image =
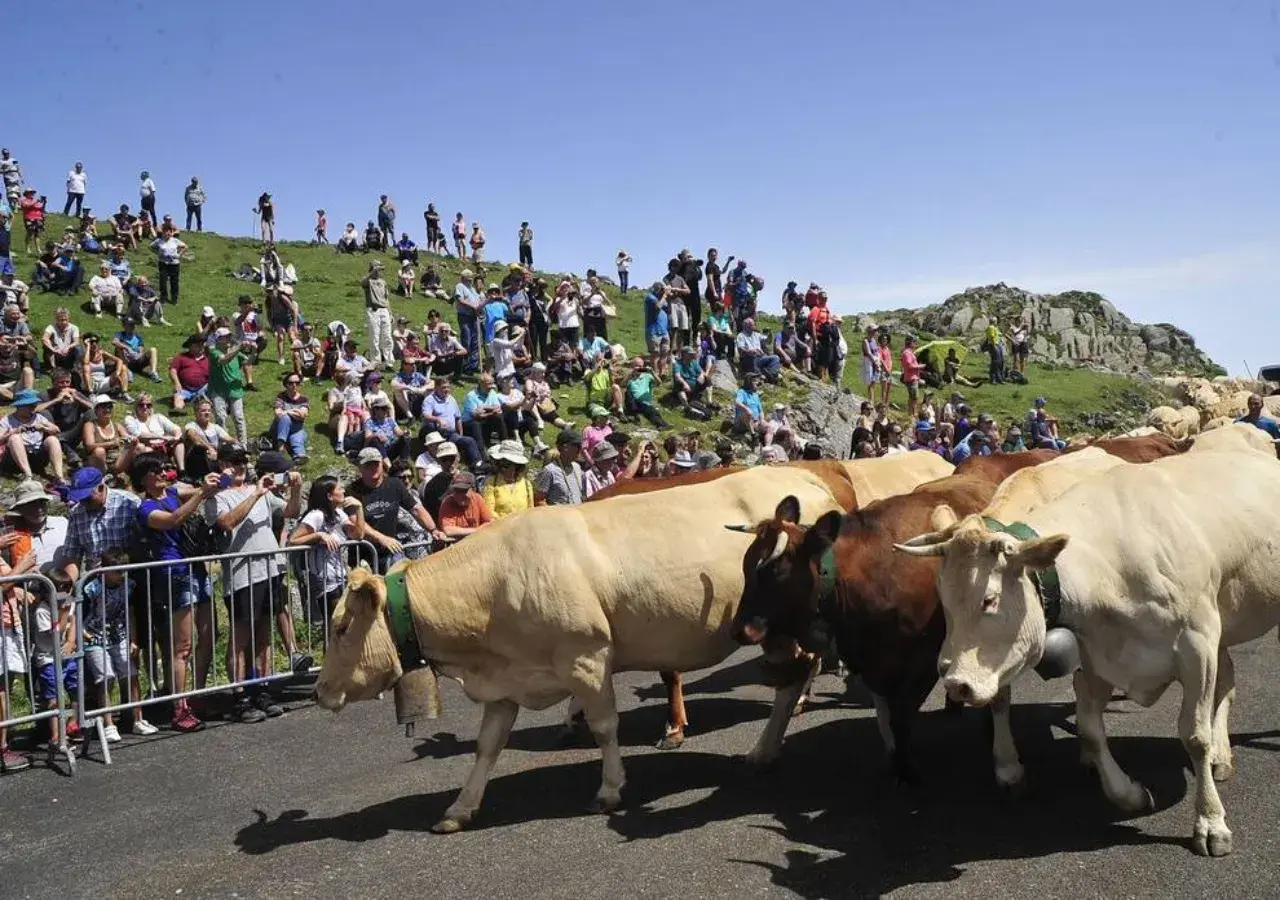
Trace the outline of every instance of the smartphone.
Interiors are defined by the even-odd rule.
[[[219,480],[219,484],[220,488],[225,489],[230,487],[233,481],[233,477],[229,474],[223,474]]]

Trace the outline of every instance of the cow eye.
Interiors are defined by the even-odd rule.
[[[984,613],[991,613],[998,610],[999,602],[999,595],[992,594],[984,597],[982,605]]]
[[[349,622],[343,621],[335,630],[335,634],[338,639],[343,638],[349,629]]]

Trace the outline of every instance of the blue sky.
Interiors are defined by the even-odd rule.
[[[1040,291],[1097,289],[1137,320],[1179,323],[1232,372],[1280,361],[1280,349],[1257,323],[1271,321],[1280,287],[1277,152],[1280,135],[1280,12],[1266,2],[945,0],[762,2],[530,3],[246,2],[94,5],[68,0],[53,15],[22,3],[5,12],[6,33],[20,46],[43,46],[47,52],[23,55],[8,83],[5,141],[52,203],[72,162],[82,158],[90,175],[89,201],[100,213],[135,197],[138,171],[147,167],[158,182],[161,208],[180,213],[182,185],[197,173],[210,191],[206,228],[247,234],[257,193],[268,188],[277,196],[282,237],[307,238],[317,206],[329,210],[331,236],[347,220],[371,219],[380,192],[397,202],[401,223],[421,242],[424,203],[483,222],[494,254],[511,259],[520,220],[534,224],[538,266],[558,270],[609,269],[620,246],[634,255],[633,281],[649,281],[680,246],[737,254],[766,279],[770,307],[788,279],[821,282],[840,311],[923,305],[975,284],[1003,281]],[[112,83],[112,99],[94,97]]]

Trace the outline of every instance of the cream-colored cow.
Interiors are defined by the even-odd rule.
[[[1123,465],[1084,482],[1023,518],[1036,537],[1019,538],[990,530],[980,517],[970,516],[946,532],[898,549],[917,555],[942,557],[938,590],[947,615],[949,664],[943,681],[950,697],[985,706],[1044,653],[1047,628],[1043,589],[1049,572],[1059,585],[1059,622],[1079,640],[1081,666],[1075,677],[1077,721],[1086,759],[1097,769],[1105,795],[1124,810],[1135,812],[1152,806],[1148,791],[1119,768],[1107,745],[1103,715],[1114,685],[1140,704],[1151,706],[1174,681],[1184,689],[1178,730],[1196,773],[1193,847],[1199,854],[1219,856],[1232,851],[1232,838],[1214,782],[1234,773],[1227,721],[1235,683],[1228,647],[1260,637],[1280,623],[1280,512],[1280,460],[1249,450],[1192,452],[1142,465]]]
[[[571,507],[542,507],[492,523],[450,549],[409,564],[386,579],[357,570],[333,615],[333,636],[315,687],[318,703],[334,711],[392,688],[402,674],[395,634],[415,641],[437,670],[460,681],[468,697],[484,704],[474,768],[436,830],[453,832],[467,825],[479,806],[491,767],[505,744],[519,708],[544,709],[572,695],[579,701],[603,754],[602,783],[595,800],[600,809],[617,806],[624,780],[612,677],[618,671],[690,671],[715,665],[738,648],[730,631],[743,586],[741,560],[753,537],[723,528],[725,522],[753,522],[768,516],[782,497],[797,494],[811,518],[853,504],[848,464],[830,463],[827,473],[799,467],[758,467],[702,484]],[[797,683],[776,692],[773,713],[750,758],[762,762],[775,757],[801,685]],[[929,454],[907,454],[871,467],[896,484],[910,471],[910,486],[951,470],[942,460],[920,462]]]

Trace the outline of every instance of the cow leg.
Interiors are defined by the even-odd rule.
[[[762,767],[774,761],[778,757],[784,737],[797,701],[804,688],[804,683],[800,681],[776,689],[773,706],[768,721],[755,746],[745,757],[745,762],[751,767]]]
[[[481,803],[490,772],[500,753],[505,746],[519,709],[514,701],[505,699],[485,703],[477,741],[476,760],[458,796],[439,822],[434,825],[432,830],[437,833],[451,833],[459,831],[469,823]]]
[[[1235,692],[1233,663],[1227,647],[1223,646],[1219,648],[1217,674],[1214,693],[1213,746],[1211,757],[1213,780],[1220,782],[1230,779],[1234,774],[1234,765],[1229,733],[1229,715]]]
[[[592,805],[594,811],[611,811],[621,804],[621,791],[625,783],[625,777],[617,731],[619,720],[617,711],[608,651],[601,651],[595,655],[579,657],[573,664],[572,681],[575,695],[580,699],[588,726],[595,737],[602,753],[602,782]]]
[[[567,707],[566,713],[557,738],[557,745],[561,747],[568,747],[579,746],[585,737],[583,733],[585,722],[581,701],[575,696],[571,695]]]
[[[1195,815],[1192,839],[1193,851],[1202,856],[1223,856],[1232,853],[1232,835],[1225,821],[1225,813],[1213,779],[1211,761],[1214,742],[1214,720],[1217,671],[1220,635],[1215,622],[1210,635],[1188,630],[1175,651],[1183,695],[1179,721],[1179,734],[1192,762],[1196,780]]]
[[[1149,809],[1154,805],[1148,790],[1123,771],[1110,753],[1103,718],[1104,710],[1111,697],[1111,684],[1081,668],[1075,672],[1074,682],[1077,699],[1077,726],[1082,745],[1082,761],[1096,769],[1103,790],[1108,799],[1125,811],[1134,813]]]
[[[815,654],[798,698],[792,712],[792,716],[798,716],[803,712],[816,678],[821,672],[823,660],[820,654]]]
[[[877,725],[888,757],[892,758],[895,752],[896,743],[894,733],[891,724],[891,716],[889,702],[877,693],[871,693],[876,716]]]
[[[1019,788],[1023,783],[1025,774],[1011,730],[1010,712],[1011,704],[1011,688],[1006,685],[999,690],[991,707],[993,722],[993,752],[996,782],[1001,788],[1011,790]]]
[[[670,750],[679,748],[684,742],[684,732],[687,725],[687,717],[685,708],[681,674],[677,672],[661,672],[660,676],[667,691],[668,707],[668,721],[663,739],[657,745],[657,749]]]

